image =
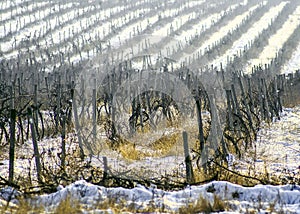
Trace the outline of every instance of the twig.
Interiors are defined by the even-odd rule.
[[[7,185],[15,188],[19,190],[21,187],[17,184],[13,182],[11,182],[7,180],[1,176],[0,175],[0,180],[4,181],[5,182],[0,184],[5,185]]]
[[[217,161],[212,160],[213,163],[225,170],[229,172],[239,176],[242,177],[249,179],[255,180],[260,182],[260,183],[265,185],[268,184],[264,181],[255,177],[253,177],[241,174],[235,171],[231,170],[226,167],[223,166],[216,162]]]

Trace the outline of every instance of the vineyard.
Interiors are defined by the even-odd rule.
[[[289,108],[296,108],[300,103],[300,2],[296,0],[283,1],[279,0],[208,0],[170,0],[166,1],[152,0],[91,0],[87,1],[71,0],[1,0],[0,9],[0,188],[10,186],[20,193],[31,196],[54,192],[69,185],[88,185],[84,181],[105,188],[122,187],[126,188],[155,187],[164,190],[181,190],[190,185],[195,186],[215,181],[225,181],[250,187],[260,184],[284,185],[300,183],[296,173],[297,154],[286,154],[286,161],[280,159],[276,164],[267,161],[266,151],[262,152],[261,141],[270,144],[267,139],[261,140],[262,131],[282,120]],[[151,210],[173,212],[189,213],[193,211],[176,208],[157,200]],[[197,211],[220,211],[225,210],[215,196],[208,200],[213,204]],[[17,212],[19,208],[3,205],[2,199],[9,202],[16,196],[13,191],[8,198],[0,193],[0,211],[9,210]],[[297,153],[300,135],[298,126],[292,132]],[[146,212],[149,206],[133,207],[132,212]],[[212,193],[222,191],[224,183],[216,183],[216,189]],[[40,202],[47,208],[47,202],[41,197]],[[289,156],[294,160],[293,164],[287,164]]]

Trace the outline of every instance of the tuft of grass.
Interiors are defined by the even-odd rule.
[[[32,213],[42,213],[46,210],[45,209],[43,206],[35,204],[30,203],[30,198],[23,198],[23,197],[18,200],[18,204],[17,205],[13,204],[6,204],[8,205],[1,209],[0,208],[0,212],[3,213],[13,213],[17,214]]]
[[[145,155],[141,152],[137,150],[136,149],[135,144],[131,143],[127,143],[129,144],[124,144],[120,145],[120,147],[118,149],[120,153],[125,159],[130,160],[139,160],[143,158],[144,156]]]
[[[120,153],[122,156],[123,157],[128,160],[141,160],[144,156],[145,158],[145,153],[141,151],[137,150],[135,144],[127,140],[120,137],[119,137],[117,141],[111,142],[113,141],[107,141],[107,145],[108,145],[110,149],[114,150]]]
[[[124,199],[118,199],[113,197],[109,197],[103,201],[97,203],[94,209],[105,211],[110,209],[114,213],[122,213],[126,212],[133,213],[138,212],[138,208],[135,207],[137,207],[135,201],[130,202],[132,203],[126,203],[128,202]]]
[[[164,155],[168,153],[179,139],[180,135],[178,132],[177,132],[170,135],[165,135],[160,138],[157,140],[151,143],[150,146],[153,150],[158,152],[161,154],[159,155]]]
[[[150,143],[148,147],[154,152],[147,152],[140,150],[142,149],[137,149],[135,144],[127,140],[120,137],[119,137],[117,141],[111,142],[112,141],[107,141],[107,145],[112,149],[120,153],[125,159],[130,160],[140,160],[146,157],[152,157],[164,155],[170,153],[173,147],[178,141],[181,135],[177,132],[169,135],[163,135],[162,137],[151,143]]]
[[[64,200],[61,200],[59,204],[56,208],[54,212],[55,213],[82,213],[81,207],[79,201],[77,200],[72,200],[70,196],[66,196],[68,197]]]
[[[215,194],[214,196],[214,203],[212,204],[206,199],[201,196],[196,202],[197,203],[190,203],[183,207],[179,208],[179,213],[185,214],[196,213],[204,213],[221,212],[226,210],[226,206],[224,202],[218,197]]]
[[[226,210],[226,205],[218,196],[214,195],[214,200],[213,207],[212,207],[214,212],[222,212]]]

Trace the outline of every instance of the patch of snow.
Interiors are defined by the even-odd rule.
[[[286,172],[286,174],[291,173],[291,175],[295,176],[299,174],[300,156],[299,157],[300,149],[300,107],[298,106],[291,110],[285,108],[280,120],[273,122],[270,126],[264,125],[262,129],[258,132],[258,141],[256,142],[257,152],[264,161],[260,164],[257,164],[259,168],[263,169],[265,163],[267,164],[267,168],[270,173],[279,174]]]
[[[203,55],[207,49],[209,49],[210,45],[212,47],[215,43],[219,41],[231,31],[232,31],[242,23],[245,18],[253,13],[253,11],[259,7],[259,4],[258,4],[254,6],[247,11],[242,14],[237,16],[232,20],[222,27],[216,32],[211,35],[205,43],[195,50],[193,53],[189,54],[185,54],[178,60],[181,62],[185,62],[191,60],[189,59],[194,59],[197,54]]]
[[[256,65],[261,65],[268,64],[272,59],[276,57],[276,55],[280,49],[283,45],[288,39],[297,27],[299,26],[300,22],[299,16],[300,12],[300,6],[298,6],[292,15],[291,13],[288,18],[279,30],[268,39],[267,44],[268,44],[259,55],[258,58],[250,60],[247,65],[244,69],[245,73],[249,73],[252,71],[252,67]],[[284,2],[280,3],[284,5]]]
[[[295,71],[300,69],[300,43],[299,43],[296,49],[293,53],[291,57],[288,61],[283,67],[281,71],[281,74],[285,74],[294,73]],[[299,20],[300,18],[300,17],[298,18]]]
[[[180,208],[187,206],[189,204],[195,204],[201,198],[213,204],[215,196],[228,204],[227,211],[222,213],[235,212],[240,212],[244,213],[250,209],[259,210],[264,213],[269,209],[272,203],[274,203],[274,212],[281,211],[285,213],[298,213],[300,210],[300,186],[296,185],[285,185],[281,186],[263,185],[259,185],[252,187],[244,187],[227,182],[218,181],[199,186],[189,186],[182,190],[174,191],[165,191],[158,189],[154,186],[146,187],[139,185],[132,189],[126,189],[121,187],[115,188],[109,188],[93,185],[81,180],[69,185],[55,193],[44,195],[31,199],[32,203],[45,207],[48,212],[54,209],[62,201],[69,197],[71,201],[77,201],[82,205],[89,209],[96,208],[98,204],[108,199],[115,200],[115,205],[123,203],[123,206],[133,205],[138,210],[142,210],[146,208],[151,204],[160,209],[164,209],[165,212],[178,212]],[[109,211],[107,207],[104,211]],[[11,203],[17,203],[16,200]]]

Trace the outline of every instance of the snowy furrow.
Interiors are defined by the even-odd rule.
[[[132,20],[137,19],[141,15],[139,14],[144,14],[144,15],[150,12],[152,10],[150,8],[146,8],[142,9],[136,10],[126,14],[122,17],[118,18],[113,21],[116,25],[115,24],[115,29],[122,28],[118,33],[113,36],[106,41],[109,47],[103,47],[106,48],[116,48],[129,38],[131,38],[131,32],[134,31],[137,33],[139,31],[143,31],[147,26],[147,22],[149,21],[145,18],[141,21],[140,22],[134,21],[134,23],[128,25]],[[112,33],[111,22],[107,22],[102,24],[100,29],[103,31],[97,31],[100,32],[100,38],[104,38]],[[81,55],[79,54],[75,54],[75,55],[71,57],[71,62],[77,62],[86,59],[88,59],[90,50],[86,51],[82,50]],[[83,33],[82,38],[87,38],[90,36],[95,36],[95,34],[93,35],[88,32],[84,34]],[[83,40],[76,40],[79,42],[77,43],[79,47],[84,47]],[[156,21],[155,16],[149,18],[154,21]],[[140,23],[144,23],[141,26]],[[69,43],[69,49],[71,45]],[[122,26],[127,26],[123,28],[122,27]]]
[[[53,3],[48,4],[48,2],[42,2],[40,3],[35,3],[30,6],[28,10],[23,9],[23,11],[21,11],[21,15],[17,16],[19,15],[14,16],[10,19],[4,23],[2,25],[0,29],[0,37],[5,39],[5,36],[9,36],[16,33],[20,30],[33,23],[42,19],[43,19],[50,14],[53,13],[54,9],[58,9],[58,5],[54,5]],[[23,14],[24,11],[28,11],[30,12],[25,12],[26,14],[27,15]],[[57,8],[54,7],[57,6]]]
[[[245,46],[249,45],[250,42],[255,40],[264,30],[268,28],[271,21],[276,19],[276,18],[283,9],[287,2],[283,2],[278,5],[274,7],[273,7],[267,12],[255,23],[249,28],[247,32],[242,35],[239,39],[234,42],[230,49],[229,49],[221,56],[220,56],[211,62],[209,63],[214,65],[218,68],[220,68],[220,63],[221,65],[221,62],[224,69],[227,65],[227,61],[228,57],[232,57],[236,54],[243,50],[244,50]]]
[[[299,43],[296,49],[293,53],[290,59],[286,62],[281,71],[282,74],[294,73],[295,71],[300,69],[300,43]]]
[[[0,21],[8,21],[8,23],[14,19],[16,19],[20,16],[23,16],[25,12],[26,13],[31,13],[38,10],[43,7],[45,6],[52,7],[50,6],[54,3],[50,3],[46,1],[44,2],[34,2],[25,6],[19,7],[15,7],[15,9],[12,8],[11,11],[8,11],[4,13],[0,13]]]
[[[194,58],[198,53],[200,56],[204,54],[206,50],[207,50],[224,37],[230,32],[237,28],[248,16],[251,16],[256,9],[259,8],[259,4],[257,4],[249,9],[249,10],[240,15],[236,16],[235,18],[219,29],[219,31],[214,33],[206,40],[204,44],[203,44],[193,52],[189,54],[185,54],[179,58],[181,59],[177,60],[181,63],[187,62]]]
[[[62,28],[60,26],[64,25],[64,24],[73,20],[77,17],[83,15],[85,11],[89,10],[90,6],[85,6],[85,7],[64,13],[59,16],[39,21],[38,24],[28,28],[21,31],[18,36],[13,38],[9,41],[1,44],[2,51],[10,52],[4,56],[7,58],[12,58],[17,56],[20,50],[16,50],[16,48],[25,37],[31,32],[42,32],[39,36],[38,40],[41,40],[38,45],[41,47],[47,47],[50,45],[59,44],[63,39],[67,39],[71,36],[71,32],[76,34],[83,30],[83,27],[79,27],[83,25],[88,27],[87,23],[94,23],[97,19],[102,20],[107,19],[116,13],[125,9],[124,5],[111,8],[104,10],[100,10],[95,14],[90,17],[86,17],[66,26]],[[67,4],[69,5],[65,5],[64,9],[70,8],[75,5],[72,3]],[[35,47],[29,47],[30,50],[35,50]],[[48,33],[51,28],[51,32],[49,35]],[[45,37],[46,33],[48,35]],[[33,39],[33,37],[30,38]]]
[[[39,23],[42,27],[39,32],[43,32],[40,38],[31,38],[38,44],[38,48],[46,48],[48,53],[49,52],[54,55],[60,52],[62,48],[64,48],[64,51],[69,53],[72,50],[74,42],[78,44],[78,48],[83,46],[79,46],[84,41],[81,39],[91,38],[91,34],[88,32],[96,27],[91,28],[90,26],[96,26],[96,23],[100,22],[99,30],[101,27],[101,31],[97,31],[97,39],[106,36],[111,33],[110,31],[119,27],[126,24],[131,21],[132,17],[136,17],[145,12],[140,10],[136,11],[130,11],[131,8],[141,5],[143,1],[137,1],[130,4],[118,5],[114,7],[110,8],[99,9],[96,13],[91,15],[87,17],[80,18],[80,20],[76,19],[75,18],[86,13],[87,7],[74,10],[66,14]],[[11,47],[10,52],[11,53],[5,54],[5,58],[15,58],[19,53],[27,50],[27,48],[32,51],[36,49],[35,45],[33,46],[20,49],[20,48],[12,50],[16,45],[17,42],[14,40],[9,46]],[[124,13],[126,15],[112,19],[112,17],[119,13]],[[65,22],[70,22],[71,20],[77,20],[70,24],[65,25]],[[38,54],[36,55],[38,56],[37,60],[40,61],[43,57]],[[72,39],[73,43],[66,43],[64,42]],[[65,43],[64,47],[61,48],[61,43]],[[38,28],[38,26],[35,26],[31,28]],[[62,25],[66,27],[58,27]],[[123,23],[125,19],[126,23]],[[45,32],[47,35],[45,38]],[[81,50],[84,52],[84,49]]]
[[[61,24],[63,24],[67,20],[62,17],[68,18],[68,20],[72,19],[74,13],[73,11],[69,12],[68,13],[58,17],[53,17],[53,18],[49,20],[45,19],[47,17],[52,14],[52,10],[54,9],[58,11],[59,10],[58,5],[54,6],[50,8],[46,8],[45,10],[35,12],[34,14],[30,14],[29,16],[22,17],[23,23],[21,27],[21,25],[22,21],[16,20],[14,20],[15,24],[15,29],[11,32],[16,35],[12,37],[11,36],[9,40],[0,44],[0,50],[4,52],[5,53],[7,53],[18,47],[22,40],[29,39],[27,38],[32,39],[32,37],[37,36],[37,33],[41,32],[42,33],[38,36],[44,36],[45,32],[46,31],[44,26],[47,26],[47,23],[51,23],[48,25],[53,27],[57,24],[57,19],[63,18],[62,19]],[[74,6],[72,3],[70,3],[63,6],[61,6],[63,10],[70,8]],[[2,32],[2,36],[4,36],[4,26],[2,27],[3,31],[0,31],[0,35]],[[29,25],[33,23],[33,22],[37,22],[39,24]]]
[[[202,4],[205,1],[197,1],[188,3],[186,3],[179,8],[175,9],[170,9],[160,12],[159,14],[161,18],[172,17],[177,17],[170,23],[165,24],[160,30],[160,34],[157,35],[158,41],[152,41],[152,38],[150,37],[149,43],[157,42],[169,34],[171,26],[176,26],[174,27],[178,29],[188,21],[193,18],[195,18],[196,14],[194,11],[186,14],[182,12],[190,7],[194,7]],[[111,38],[110,38],[108,42],[110,46],[109,48],[116,49],[120,46],[128,42],[132,39],[134,40],[134,37],[140,35],[140,33],[144,31],[147,27],[152,25],[160,20],[158,15],[154,15],[150,17],[146,17],[138,23],[134,23],[128,26],[127,26]],[[139,51],[138,45],[132,47],[129,49],[122,49],[123,55],[127,55],[132,54],[140,52]],[[82,59],[87,59],[88,57],[87,52],[83,52],[81,55],[77,54],[72,57],[71,61],[76,62]],[[95,36],[96,32],[99,32],[101,38],[102,38],[108,35],[101,35],[101,31],[103,30],[103,26],[99,26],[99,28],[94,30],[91,36]],[[178,16],[177,13],[183,13]],[[134,53],[131,53],[133,49]]]
[[[176,17],[172,23],[164,26],[159,29],[154,31],[148,39],[148,46],[152,45],[157,46],[154,44],[159,44],[159,49],[150,52],[152,53],[151,60],[153,62],[155,62],[157,58],[157,54],[164,56],[168,56],[172,54],[171,52],[181,51],[182,48],[187,40],[187,37],[194,37],[200,34],[211,27],[213,25],[217,23],[221,18],[223,13],[228,13],[232,11],[238,7],[238,3],[234,5],[230,5],[227,9],[215,14],[210,15],[204,19],[199,22],[190,29],[186,30],[180,30],[180,28],[186,24],[191,20],[198,19],[199,14],[195,14],[196,18],[194,19],[188,16],[182,17]],[[180,27],[176,28],[179,29],[172,32],[170,30],[170,26],[174,26],[174,22],[177,24],[180,18]],[[136,46],[132,48],[133,54],[141,54],[138,48],[136,44]],[[169,36],[170,40],[165,43],[159,43]],[[136,63],[135,65],[137,68],[138,66]],[[182,20],[185,20],[183,24]]]
[[[141,42],[130,47],[132,48],[122,50],[124,55],[131,54],[131,56],[136,56],[144,52],[144,50],[155,44],[159,43],[160,42],[165,38],[169,36],[170,34],[175,32],[192,19],[193,19],[197,16],[196,12],[192,12],[187,14],[183,14],[180,16],[176,16],[176,18],[174,17],[173,21],[164,25],[157,30],[154,30],[154,31],[151,35],[145,36],[145,41],[141,41]],[[158,52],[163,49],[159,49],[161,50],[157,50],[157,53]],[[164,47],[159,47],[162,48]]]
[[[226,14],[231,12],[235,10],[238,6],[238,4],[237,4],[229,6],[226,10],[222,10],[221,12],[213,14],[203,20],[202,20],[196,25],[195,25],[190,29],[186,31],[182,31],[179,35],[174,35],[175,40],[173,40],[165,45],[164,45],[160,51],[163,56],[168,56],[170,55],[169,50],[177,50],[174,48],[178,43],[178,41],[181,45],[179,46],[185,47],[189,46],[188,40],[195,37],[196,35],[200,36],[203,32],[207,30],[220,21],[222,17],[222,14]]]
[[[135,38],[138,42],[134,42],[136,43],[129,48],[125,47],[122,48],[122,56],[125,56],[126,60],[129,57],[136,56],[147,53],[152,54],[151,59],[154,63],[156,59],[158,53],[167,52],[169,47],[176,46],[178,42],[184,42],[183,36],[184,38],[187,32],[191,36],[195,36],[195,32],[196,34],[198,29],[201,34],[201,31],[210,28],[212,23],[217,23],[217,21],[220,17],[220,14],[218,13],[211,15],[198,23],[197,23],[196,27],[192,28],[196,30],[181,30],[182,27],[186,25],[189,21],[199,19],[200,12],[192,12],[187,14],[183,14],[175,17],[171,17],[173,20],[158,27],[154,28],[152,33],[149,35],[142,35]],[[232,5],[228,7],[227,12],[231,11],[238,6],[236,5]],[[165,43],[160,44],[164,39],[175,37],[175,40],[171,39]],[[165,15],[170,13],[170,11],[165,11],[160,15],[163,17],[169,17]],[[210,9],[216,7],[216,5],[210,5]],[[157,46],[158,44],[160,49],[152,48]],[[169,54],[163,53],[165,57]],[[180,37],[181,39],[177,38]]]
[[[186,23],[190,20],[195,18],[197,13],[195,12],[191,12],[193,13],[185,14],[183,15],[175,18],[172,22],[165,26],[160,28],[161,29],[156,30],[152,35],[156,36],[165,37],[169,36],[172,32],[177,30]]]
[[[31,2],[34,0],[13,0],[15,1],[9,0],[2,0],[0,3],[0,9],[3,10],[3,11],[8,9],[17,7],[22,4]],[[2,20],[1,18],[1,14],[0,16],[0,20]]]
[[[279,30],[268,39],[267,44],[268,44],[259,55],[257,59],[251,59],[248,63],[248,64],[244,69],[245,73],[249,73],[252,71],[252,67],[259,65],[269,64],[272,59],[274,59],[283,45],[289,38],[295,30],[300,24],[299,13],[300,15],[300,6],[298,6],[293,13],[294,14],[290,14],[288,18]]]
[[[90,16],[86,16],[80,19],[79,19],[68,25],[63,27],[56,31],[51,34],[51,36],[53,39],[53,45],[58,44],[63,41],[62,40],[62,32],[67,32],[71,29],[75,29],[76,32],[80,32],[85,30],[88,29],[91,24],[96,23],[94,22],[102,21],[109,18],[108,13],[109,13],[115,10],[107,9],[107,10],[101,11],[97,13]],[[106,29],[103,25],[103,31],[106,31],[108,34],[110,30],[110,26],[114,25],[115,27],[119,27],[123,25],[124,24],[121,19],[117,19],[119,20],[116,22],[110,22],[110,24]],[[136,16],[144,10],[137,10],[131,12],[127,15],[132,17]],[[66,34],[65,39],[69,39],[69,34]],[[150,10],[148,9],[144,9],[148,11]],[[86,13],[83,10],[82,13]],[[45,43],[41,43],[42,46]],[[115,13],[111,13],[111,15],[113,14]],[[48,38],[44,39],[47,40],[47,39]],[[121,9],[123,8],[118,8]]]

